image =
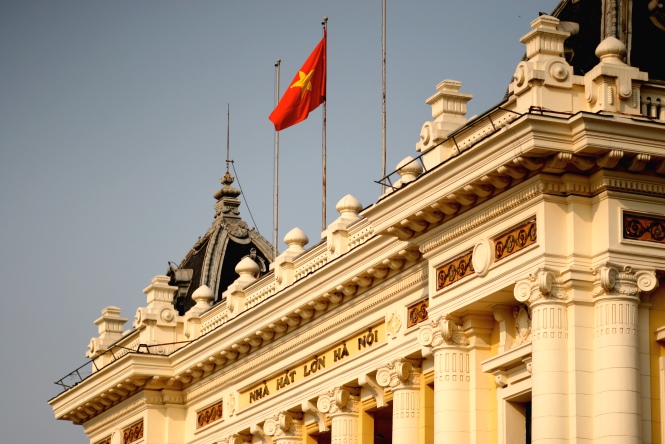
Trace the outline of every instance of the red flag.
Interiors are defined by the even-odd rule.
[[[310,112],[315,109],[325,101],[326,91],[326,44],[327,34],[325,28],[323,38],[297,73],[269,118],[273,123],[277,132],[305,120]]]

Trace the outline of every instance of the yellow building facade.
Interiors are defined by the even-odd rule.
[[[471,95],[461,92],[461,83],[445,79],[428,100],[434,120],[424,123],[414,155],[401,162],[395,175],[386,178],[387,192],[366,209],[350,194],[338,202],[339,217],[322,233],[322,242],[306,250],[307,236],[296,228],[285,236],[286,250],[273,259],[270,246],[239,219],[237,194],[229,175],[217,196],[215,223],[178,268],[153,278],[129,331],[117,307],[106,307],[97,321],[99,336],[92,339],[88,351],[92,374],[71,384],[50,402],[58,419],[80,423],[92,444],[431,443],[661,443],[665,424],[665,287],[662,282],[665,266],[665,74],[645,70],[662,47],[646,55],[633,44],[654,34],[665,42],[665,27],[647,3],[597,1],[564,2],[550,15],[540,15],[522,39],[526,56],[517,66],[504,103],[469,121],[464,114]]]

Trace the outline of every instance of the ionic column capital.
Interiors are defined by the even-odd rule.
[[[384,367],[378,369],[376,376],[377,383],[381,386],[385,388],[389,387],[393,390],[397,390],[405,388],[418,388],[420,380],[420,369],[415,361],[404,359],[399,359],[389,363]]]
[[[463,328],[462,322],[458,319],[449,315],[432,320],[429,324],[424,324],[420,327],[418,337],[420,345],[423,347],[423,355],[427,356],[433,351],[439,348],[452,347],[467,347],[470,343],[466,333]]]
[[[302,414],[291,412],[279,412],[272,417],[266,420],[263,425],[263,431],[265,435],[272,437],[273,441],[277,443],[282,442],[298,441],[302,439],[303,433],[303,427]]]
[[[359,411],[359,395],[357,390],[352,389],[345,387],[337,387],[323,395],[319,396],[317,403],[317,409],[321,412],[326,414],[331,417],[342,414],[357,414]]]
[[[530,306],[536,303],[551,301],[565,301],[566,297],[566,293],[560,280],[554,272],[544,269],[540,269],[526,278],[517,281],[514,288],[514,295],[516,300]]]
[[[593,270],[594,278],[594,286],[593,297],[611,296],[638,299],[642,292],[647,293],[655,289],[658,285],[658,280],[654,271],[640,270],[635,270],[630,266],[620,266],[607,263]]]

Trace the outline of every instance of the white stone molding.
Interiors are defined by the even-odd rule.
[[[359,213],[362,209],[362,205],[358,199],[348,193],[336,204],[336,210],[341,214],[337,219],[327,226],[326,230],[323,231],[321,235],[326,241],[328,252],[328,260],[339,256],[345,253],[349,250],[349,227],[357,222],[360,218]]]
[[[458,224],[452,226],[443,233],[428,240],[423,243],[420,248],[421,253],[425,254],[434,249],[451,241],[488,222],[497,218],[511,210],[541,195],[543,190],[541,184],[535,183],[507,198],[502,200],[488,209]]]
[[[383,388],[380,386],[375,377],[370,374],[362,374],[358,376],[358,383],[362,388],[368,390],[376,402],[377,408],[381,408],[388,405],[385,399],[385,394]]]
[[[318,424],[319,432],[324,432],[328,431],[326,423],[326,415],[322,412],[320,412],[317,408],[312,402],[308,401],[303,401],[301,404],[301,408],[305,415],[310,415],[314,417]]]
[[[255,424],[250,426],[250,433],[254,438],[259,440],[265,444],[272,444],[272,440],[271,436],[267,435],[264,430],[262,424]]]
[[[492,312],[495,320],[498,324],[499,328],[499,336],[498,353],[500,354],[512,348],[514,342],[515,324],[515,318],[513,315],[513,306],[500,305],[492,307]]]
[[[435,120],[424,123],[420,133],[420,139],[416,145],[416,150],[423,153],[444,140],[453,131],[467,122],[465,115],[467,111],[467,104],[473,97],[471,94],[459,93],[462,83],[454,80],[444,80],[436,86],[437,92],[426,101],[432,108],[432,116]]]
[[[274,276],[277,283],[277,290],[290,286],[296,280],[294,262],[295,258],[305,252],[304,246],[310,241],[307,236],[300,228],[295,227],[285,235],[283,240],[288,247],[282,254],[276,257],[274,261],[270,265],[270,269],[274,271]]]
[[[620,112],[630,114],[639,114],[641,110],[639,101],[641,83],[648,81],[648,74],[624,63],[623,58],[626,54],[626,46],[614,36],[610,36],[601,41],[595,52],[601,62],[584,76],[584,81],[586,97],[592,112]]]
[[[543,106],[543,95],[548,98],[548,107],[563,111],[571,111],[569,95],[574,82],[573,69],[564,58],[564,41],[569,37],[570,33],[560,27],[560,19],[547,15],[542,15],[531,22],[532,31],[522,37],[521,41],[526,47],[526,60],[520,62],[516,69],[509,91],[519,97],[523,97],[527,100],[519,105],[520,109],[530,106]],[[558,105],[567,105],[568,109],[559,109]]]
[[[386,332],[388,336],[392,339],[396,339],[397,335],[401,328],[402,322],[400,316],[393,311],[390,313],[390,317],[386,316]]]
[[[521,306],[513,308],[514,323],[515,329],[515,336],[514,347],[516,347],[531,341],[531,318],[528,310],[529,309],[522,305]]]
[[[122,338],[124,326],[128,319],[120,317],[121,310],[118,307],[110,306],[105,308],[101,311],[102,316],[94,321],[98,328],[98,333],[100,335],[96,338],[92,338],[86,353],[86,357],[93,358],[98,356],[103,353],[113,344]]]
[[[495,259],[495,253],[494,242],[489,239],[482,239],[473,247],[472,262],[476,274],[480,276],[486,276]]]
[[[212,378],[187,393],[186,398],[190,402],[218,387],[223,386],[230,381],[243,377],[265,363],[284,356],[305,343],[318,340],[328,332],[339,325],[355,320],[376,306],[388,300],[395,295],[415,286],[425,284],[428,278],[427,268],[413,270],[391,285],[365,297],[355,305],[322,322],[313,325],[311,329],[298,334],[289,341],[271,348],[263,353],[253,353],[238,366],[229,368],[222,374],[213,374]],[[234,360],[239,355],[234,351],[224,351],[226,356],[230,355],[229,359]],[[224,345],[222,349],[228,346]]]

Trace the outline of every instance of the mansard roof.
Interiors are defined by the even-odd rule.
[[[215,298],[215,303],[222,300],[222,294],[239,276],[235,269],[236,265],[245,257],[250,257],[258,264],[260,276],[267,273],[269,264],[273,259],[273,249],[270,243],[254,229],[250,229],[248,225],[239,215],[239,190],[231,186],[234,178],[227,172],[221,180],[223,186],[214,196],[217,200],[215,218],[211,226],[203,236],[199,238],[177,267],[169,266],[167,274],[170,278],[169,284],[178,288],[173,304],[181,316],[196,304],[191,295],[201,286],[206,285],[211,289]]]
[[[662,62],[659,48],[665,44],[665,14],[657,5],[662,2],[636,1],[618,1],[612,2],[600,0],[562,0],[551,14],[562,21],[579,25],[579,30],[573,33],[565,42],[566,58],[573,67],[575,75],[584,75],[600,62],[595,53],[597,47],[607,36],[614,36],[626,45],[626,63],[643,71],[649,73],[649,80],[665,81],[665,66]]]

